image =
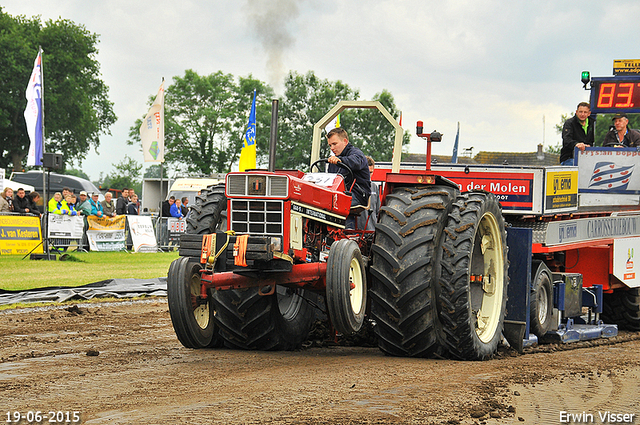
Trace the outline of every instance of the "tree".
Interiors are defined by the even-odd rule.
[[[174,83],[167,88],[165,94],[165,157],[166,161],[189,173],[209,175],[229,171],[233,163],[238,159],[253,97],[253,90],[257,90],[257,139],[259,155],[264,156],[265,134],[268,141],[269,114],[265,113],[269,107],[267,98],[273,95],[273,90],[266,84],[251,77],[240,78],[236,84],[233,76],[220,71],[207,76],[201,76],[192,70],[186,70],[184,77],[174,77]],[[130,130],[128,144],[139,143],[139,127],[142,120],[138,120]]]
[[[286,155],[276,155],[276,167],[286,169],[303,169],[309,166],[314,124],[318,121],[340,100],[357,100],[360,93],[341,81],[332,82],[318,78],[311,70],[307,74],[301,75],[295,72],[290,72],[285,79],[284,88],[284,95],[280,102],[279,139],[277,147],[278,152],[286,152]],[[349,131],[351,122],[355,119],[353,110],[346,110],[341,116],[341,125]],[[320,157],[327,157],[329,150],[324,142],[321,148]]]
[[[102,186],[108,188],[121,189],[125,187],[134,189],[137,193],[141,193],[141,180],[140,180],[142,165],[127,155],[125,155],[124,159],[120,162],[116,164],[112,164],[115,169],[115,171],[107,176],[104,180]]]
[[[161,169],[160,165],[156,164],[150,166],[145,170],[143,178],[160,178],[161,176]],[[162,167],[162,178],[167,178],[167,175],[168,171],[166,167]]]
[[[39,46],[43,48],[44,99],[45,103],[45,135],[46,151],[62,153],[67,164],[78,163],[84,158],[91,147],[98,148],[100,134],[109,134],[109,128],[116,120],[112,103],[108,98],[108,88],[100,78],[99,64],[95,58],[97,51],[98,35],[90,32],[83,26],[66,19],[49,20],[42,26],[39,16],[29,19],[22,16],[13,17],[3,12],[0,7],[0,116],[0,167],[21,169],[29,147],[29,140],[23,113],[26,105],[25,90]]]
[[[64,170],[64,174],[79,177],[90,181],[89,177],[86,173],[81,170],[76,169],[72,168],[68,168]]]
[[[313,125],[341,100],[358,100],[359,92],[341,81],[322,80],[310,71],[305,76],[293,72],[289,73],[285,81],[285,92],[282,102],[281,122],[278,151],[288,153],[277,157],[276,164],[277,168],[307,169],[310,160]],[[347,109],[340,114],[341,126],[348,132],[350,142],[378,161],[391,159],[395,138],[395,129],[377,109]],[[399,112],[391,93],[384,90],[374,96],[372,100],[380,101],[393,117],[398,118]],[[320,157],[325,158],[329,156],[330,151],[326,143],[321,143]],[[403,134],[403,145],[410,142],[410,133]]]

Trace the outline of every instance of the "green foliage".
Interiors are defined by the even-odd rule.
[[[0,10],[0,167],[21,169],[29,147],[29,141],[23,114],[26,103],[25,90],[39,46],[43,48],[43,60],[46,151],[63,153],[66,163],[81,162],[91,147],[99,147],[99,134],[109,134],[109,128],[116,120],[112,103],[108,98],[108,88],[100,78],[99,64],[95,58],[97,51],[98,35],[90,32],[83,26],[61,18],[55,21],[49,19],[43,26],[38,16],[30,19],[22,16],[12,17]]]
[[[69,169],[64,170],[64,174],[79,177],[90,181],[89,177],[86,173],[81,170],[76,169],[72,168],[67,168]]]
[[[144,173],[144,178],[160,178],[161,176],[161,166],[158,164],[153,164],[146,169]],[[168,172],[167,168],[163,166],[162,169],[162,176],[163,178],[167,178],[167,174]]]
[[[141,173],[142,165],[127,155],[125,155],[124,159],[117,164],[112,164],[116,170],[107,176],[101,186],[105,188],[121,189],[125,187],[128,188],[134,188],[137,194],[141,194],[141,188],[142,184],[140,179]]]
[[[613,126],[612,118],[614,114],[598,114],[595,129],[595,146],[602,146],[602,143],[606,134]],[[628,128],[635,129],[640,129],[640,114],[628,114],[629,123],[628,124]]]
[[[257,167],[265,167],[268,159],[273,89],[266,84],[250,76],[234,80],[233,76],[219,71],[208,76],[201,76],[191,70],[186,70],[184,77],[174,77],[174,83],[165,90],[165,160],[183,173],[204,175],[227,172],[238,159],[247,125],[254,88],[257,92],[256,111],[256,135]],[[314,124],[341,100],[358,100],[359,92],[340,81],[321,80],[312,72],[302,75],[291,71],[285,79],[285,93],[279,100],[276,167],[280,169],[306,169],[309,165]],[[378,161],[391,159],[395,137],[395,129],[377,110],[359,109],[347,109],[341,115],[341,125],[350,134],[350,141]],[[373,96],[373,100],[378,100],[397,119],[399,112],[391,93],[385,90]],[[139,119],[130,129],[128,144],[140,143],[139,128],[143,119]],[[323,140],[320,157],[328,157],[330,150]],[[403,134],[403,145],[409,144],[410,132]],[[154,101],[150,96],[149,106]]]
[[[174,77],[174,83],[165,90],[165,160],[185,173],[206,175],[227,172],[239,156],[253,98],[253,89],[257,91],[256,109],[257,121],[257,143],[258,157],[264,156],[268,143],[270,119],[270,101],[267,99],[273,96],[273,90],[266,84],[249,76],[245,78],[239,78],[237,84],[232,74],[225,74],[220,71],[207,76],[201,76],[192,70],[186,70],[184,77]],[[142,121],[138,120],[130,130],[128,143],[132,144],[140,142],[139,128]]]
[[[547,145],[545,148],[545,152],[547,153],[560,154],[561,152],[562,146],[562,142],[558,142],[555,146]]]

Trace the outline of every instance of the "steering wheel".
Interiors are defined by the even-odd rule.
[[[348,176],[344,176],[349,178],[350,179],[345,178],[345,182],[351,180],[354,184],[355,182],[355,177],[353,172],[350,167],[343,163],[343,162],[340,161],[335,164],[336,165],[344,169],[348,172]],[[319,172],[320,170],[319,164],[324,163],[329,163],[328,159],[320,159],[312,163],[310,167],[310,171],[312,172],[314,167],[317,167]],[[351,188],[349,188],[350,192]]]

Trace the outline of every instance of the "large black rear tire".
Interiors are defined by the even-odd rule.
[[[468,192],[458,196],[453,205],[445,231],[442,259],[439,300],[441,322],[446,335],[446,341],[449,351],[454,357],[464,360],[482,360],[490,358],[494,355],[501,339],[507,299],[508,267],[506,236],[505,226],[500,205],[493,194],[486,192]]]
[[[640,288],[631,288],[628,290],[616,290],[610,294],[605,293],[604,297],[602,319],[605,323],[612,323],[617,324],[620,328],[632,331],[640,331]]]
[[[376,325],[379,348],[387,354],[396,356],[425,357],[441,351],[442,332],[439,325],[436,308],[436,281],[439,276],[442,234],[455,192],[452,188],[441,186],[425,187],[402,187],[394,189],[386,198],[386,204],[381,209],[372,251],[372,265],[370,269],[372,280],[370,293],[371,301],[371,313]]]
[[[225,345],[230,348],[254,350],[293,350],[299,348],[307,338],[312,327],[315,315],[312,306],[303,298],[306,292],[301,289],[294,290],[281,286],[276,286],[276,291],[271,295],[264,296],[259,294],[259,288],[250,288],[239,290],[217,291],[214,300],[216,307],[216,321],[220,327],[221,333],[225,340]]]
[[[167,286],[168,305],[173,326],[179,341],[187,348],[222,347],[222,340],[219,335],[217,327],[214,322],[214,311],[210,295],[204,303],[199,301],[201,284],[199,271],[201,267],[198,261],[188,257],[181,257],[172,262],[168,273]]]

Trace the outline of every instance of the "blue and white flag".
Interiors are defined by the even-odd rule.
[[[612,162],[598,162],[596,164],[588,187],[598,189],[627,189],[631,177],[634,169],[635,165],[623,166],[617,165]]]
[[[254,95],[247,128],[243,142],[243,144],[239,161],[239,171],[244,171],[248,169],[256,169],[256,144],[255,146],[256,138],[256,92],[254,89]]]
[[[458,153],[459,139],[459,137],[460,125],[458,121],[458,124],[456,136],[454,144],[452,156],[451,163],[456,164],[457,162]]]
[[[30,140],[30,145],[27,157],[27,166],[42,166],[43,147],[44,143],[43,138],[43,119],[42,66],[42,50],[40,49],[34,63],[34,67],[26,90],[27,105],[24,112],[28,135]]]

